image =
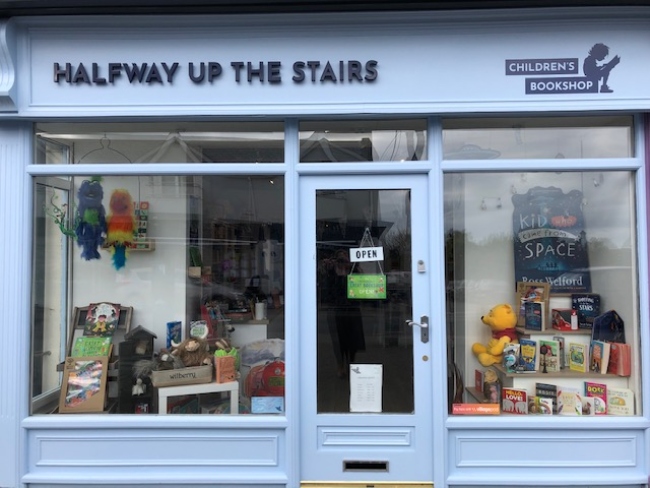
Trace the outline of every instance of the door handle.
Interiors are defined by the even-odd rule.
[[[422,315],[419,323],[411,320],[406,320],[406,323],[409,327],[416,326],[420,327],[420,331],[421,339],[422,343],[429,343],[429,319],[427,315]]]

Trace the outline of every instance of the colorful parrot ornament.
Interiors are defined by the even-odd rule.
[[[107,229],[107,224],[105,214],[105,210],[102,203],[104,195],[100,176],[83,181],[77,193],[78,203],[76,211],[76,219],[75,232],[77,243],[82,249],[81,257],[86,260],[101,259],[98,250],[103,244]]]
[[[132,198],[128,191],[124,189],[115,189],[111,196],[109,206],[109,214],[107,218],[107,234],[106,241],[111,250],[113,265],[118,270],[125,266],[127,258],[127,252],[129,248],[133,246],[135,227],[135,223],[134,206]]]

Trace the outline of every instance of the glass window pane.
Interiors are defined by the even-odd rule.
[[[69,183],[67,179],[47,178],[38,178],[35,187],[35,211],[34,228],[35,240],[33,268],[33,300],[32,315],[33,319],[32,370],[32,399],[34,407],[47,409],[48,405],[59,400],[60,375],[56,366],[64,360],[67,325],[66,309],[67,293],[66,280],[68,240],[61,231],[57,221],[58,215],[52,211],[56,208],[65,208],[69,200],[67,190]]]
[[[38,375],[35,369],[32,387],[35,396],[49,388],[57,390],[48,402],[33,402],[32,413],[103,411],[114,413],[159,413],[165,393],[169,395],[166,413],[231,413],[229,391],[216,391],[214,356],[231,356],[243,378],[236,403],[240,413],[282,413],[284,409],[284,177],[277,175],[210,175],[166,176],[106,176],[102,178],[62,177],[67,186],[54,193],[36,179],[36,195],[44,194],[35,210],[36,241],[35,251],[33,363],[43,364]],[[66,357],[108,355],[98,344],[106,334],[112,345],[105,386],[100,382],[78,387],[81,368],[79,359],[62,361]],[[208,349],[176,348],[176,344],[192,336]],[[174,393],[174,385],[185,385],[202,394]],[[86,400],[96,394],[105,395],[106,403]],[[180,368],[179,359],[196,369]],[[56,388],[62,374],[63,394]],[[169,349],[180,351],[172,356],[164,354]],[[151,381],[161,388],[153,390]]]
[[[447,309],[447,329],[451,342],[449,362],[461,376],[450,374],[450,402],[465,405],[461,411],[478,413],[474,406],[483,402],[496,403],[513,414],[542,413],[543,405],[535,402],[546,390],[566,392],[568,401],[580,397],[583,408],[577,413],[587,415],[599,407],[583,397],[590,395],[589,383],[605,385],[612,396],[624,388],[636,397],[626,403],[633,406],[636,415],[641,415],[641,389],[639,311],[635,201],[635,174],[624,171],[596,171],[592,172],[486,173],[451,173],[444,176],[445,206]],[[629,371],[615,370],[611,360],[607,374],[593,372],[600,361],[593,352],[592,336],[625,345],[609,348],[630,351]],[[526,340],[535,341],[536,360],[526,364]],[[491,309],[508,310],[500,304],[506,304],[513,310],[492,324]],[[504,359],[504,345],[518,339],[519,349]],[[619,336],[614,337],[608,333],[617,316],[622,320]],[[555,400],[555,413],[567,413],[563,399]],[[516,291],[520,289],[536,291],[530,296]],[[517,335],[507,335],[504,330],[514,328]],[[577,322],[572,326],[572,313],[575,309]],[[618,362],[624,364],[625,354],[620,353]],[[485,382],[488,376],[497,380],[493,383]],[[526,403],[519,391],[526,391]],[[614,408],[608,413],[616,414],[621,411]],[[525,374],[528,365],[534,372]],[[495,396],[490,400],[490,388]]]
[[[300,162],[355,162],[386,161],[420,161],[426,159],[426,120],[361,120],[351,121],[306,121],[300,123]]]
[[[37,143],[46,147],[62,145],[70,149],[74,164],[133,163],[266,163],[284,162],[284,130],[282,122],[182,123],[148,123],[144,124],[92,123],[80,125],[49,123],[37,125]],[[52,155],[52,151],[37,151],[37,164],[59,164],[68,162]]]
[[[412,315],[410,203],[410,190],[319,190],[316,195],[317,269],[318,308],[317,361],[318,413],[351,413],[349,376],[356,364],[383,365],[381,409],[382,413],[412,413],[414,409],[414,373],[412,331],[403,325]],[[358,288],[348,282],[348,276],[358,279],[376,280],[382,276],[386,280],[378,285],[381,292],[366,299],[353,298]],[[383,247],[383,261],[350,262],[350,250],[358,247]]]
[[[505,159],[552,159],[561,158],[584,159],[633,157],[633,119],[629,116],[607,116],[602,117],[497,118],[449,119],[443,120],[443,158],[447,160]]]

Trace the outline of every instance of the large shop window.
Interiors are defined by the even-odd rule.
[[[516,171],[508,172],[482,172],[448,173],[444,175],[445,201],[446,294],[449,377],[449,411],[453,414],[548,415],[596,416],[641,415],[641,357],[635,195],[635,173],[627,171]],[[548,127],[546,144],[539,137],[541,122],[534,122],[529,133],[530,123],[481,131],[464,132],[465,141],[473,141],[473,151],[491,149],[476,158],[514,157],[517,144],[522,144],[529,159],[553,157],[555,152],[575,158],[632,156],[631,118],[606,119],[604,126],[579,129],[572,127]],[[454,150],[465,151],[455,130],[464,125],[453,121],[445,134],[446,150],[454,160]],[[603,150],[594,152],[593,145],[601,143]],[[579,131],[583,136],[573,139]]]
[[[109,164],[273,162],[283,160],[283,128],[276,124],[181,127],[151,124],[140,126],[132,124],[75,125],[45,124],[36,127],[36,162],[43,164],[97,164],[97,171],[88,176],[61,175],[34,178],[34,214],[32,352],[32,413],[201,414],[284,414],[284,177],[277,174],[204,174],[182,175],[102,175],[101,168]]]

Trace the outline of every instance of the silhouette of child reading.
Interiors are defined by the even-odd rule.
[[[593,80],[597,83],[601,80],[600,93],[612,93],[613,91],[607,84],[608,78],[611,71],[620,61],[620,57],[617,55],[605,64],[599,65],[609,54],[609,47],[601,43],[596,43],[590,50],[583,63],[583,72],[585,76]]]

